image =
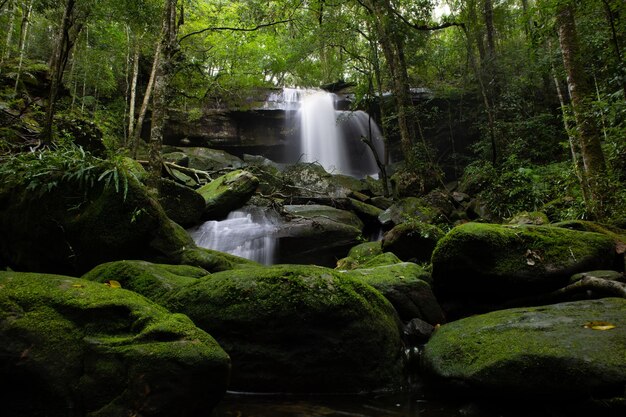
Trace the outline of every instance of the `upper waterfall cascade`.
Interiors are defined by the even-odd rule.
[[[316,162],[323,166],[329,173],[349,175],[360,178],[367,176],[377,176],[378,168],[371,150],[361,139],[370,137],[381,160],[383,159],[384,145],[381,132],[376,123],[368,114],[362,111],[342,111],[336,109],[339,96],[322,90],[286,88],[279,93],[274,93],[269,96],[265,104],[265,109],[283,110],[287,112],[287,122],[289,130],[294,132],[293,137],[298,146],[297,160],[286,162]]]

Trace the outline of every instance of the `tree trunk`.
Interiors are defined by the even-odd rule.
[[[56,44],[54,53],[51,60],[50,75],[51,80],[49,97],[42,140],[46,144],[52,143],[52,128],[55,110],[56,101],[59,89],[62,83],[63,73],[69,52],[71,48],[71,42],[69,32],[72,25],[72,17],[74,10],[75,0],[67,0],[64,10],[63,16]]]
[[[11,52],[12,37],[14,28],[14,24],[17,6],[16,1],[9,0],[9,7],[8,11],[9,15],[9,26],[7,31],[7,35],[5,45],[5,49],[3,54],[0,63],[3,63],[6,59],[10,58]]]
[[[168,89],[169,90],[171,79],[174,73],[174,58],[178,48],[177,37],[178,28],[177,25],[177,0],[166,0],[162,24],[161,41],[162,57],[158,60],[154,82],[152,119],[150,136],[149,151],[149,159],[150,165],[148,181],[148,186],[158,194],[158,179],[160,178],[162,167],[161,149],[163,140],[163,133],[166,116]]]
[[[410,95],[410,90],[402,41],[397,35],[391,24],[394,19],[393,13],[388,0],[383,2],[371,0],[363,2],[372,14],[379,42],[383,51],[392,81],[392,90],[396,104],[402,151],[406,162],[410,165],[413,160],[413,143],[415,136],[415,127],[411,120],[412,101]]]
[[[135,107],[136,95],[136,90],[138,78],[140,53],[139,42],[136,38],[135,43],[133,57],[133,66],[131,78],[130,89],[129,107],[128,122],[128,138],[133,138],[134,136]]]
[[[564,65],[567,75],[567,81],[571,99],[573,112],[576,123],[584,169],[591,200],[588,209],[593,216],[602,216],[602,204],[604,196],[604,183],[606,179],[606,166],[600,140],[600,134],[590,107],[593,97],[593,89],[586,75],[579,47],[573,8],[570,2],[562,2],[557,11],[557,24]]]
[[[21,71],[25,54],[26,46],[27,42],[26,42],[33,5],[34,0],[30,0],[28,3],[23,6],[23,16],[21,24],[19,44],[18,48],[19,52],[19,60],[14,91],[17,93],[19,83],[20,79]]]
[[[136,123],[133,130],[133,157],[136,158],[138,150],[139,142],[141,139],[141,133],[145,117],[150,100],[156,75],[158,64],[161,59],[161,41],[158,41],[156,47],[150,77],[147,85],[142,104]]]

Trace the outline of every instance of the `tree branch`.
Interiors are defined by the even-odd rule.
[[[443,29],[454,26],[465,28],[465,24],[462,22],[449,22],[443,23],[439,25],[431,26],[423,24],[423,25],[416,24],[409,21],[401,14],[393,8],[391,8],[392,13],[398,17],[401,21],[410,27],[416,30],[423,31],[434,31]]]
[[[248,32],[252,32],[263,28],[291,22],[294,20],[292,19],[288,19],[279,21],[261,24],[251,28],[222,27],[210,27],[206,28],[186,34],[179,40],[179,44],[186,39],[192,36],[204,33],[210,31],[229,31]]]

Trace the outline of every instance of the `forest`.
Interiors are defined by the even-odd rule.
[[[427,87],[438,97],[456,97],[476,105],[458,111],[480,133],[471,153],[456,155],[457,177],[464,173],[479,185],[485,203],[502,218],[552,202],[559,218],[619,218],[624,197],[624,67],[622,47],[624,40],[623,4],[619,1],[463,1],[453,2],[411,1],[382,2],[350,1],[181,1],[166,5],[170,14],[164,15],[162,1],[57,2],[5,0],[2,4],[2,67],[4,112],[2,150],[8,156],[36,139],[48,144],[62,139],[55,117],[91,120],[102,133],[109,152],[116,154],[138,142],[147,112],[152,121],[143,137],[158,145],[166,106],[181,108],[194,115],[206,107],[236,103],[255,89],[281,86],[317,87],[341,81],[354,85],[355,107],[367,108],[375,98],[392,91],[395,102],[380,117],[386,139],[400,143],[406,169],[420,176],[442,175],[421,128],[432,115],[411,104],[410,88]],[[8,110],[29,121],[29,131],[22,136],[13,130]],[[31,79],[49,82],[50,93],[38,97],[26,88]]]
[[[626,1],[617,0],[0,0],[0,378],[12,382],[0,395],[0,414],[61,417],[168,416],[418,416],[431,411],[443,416],[622,416],[626,408],[626,211]],[[279,408],[280,395],[256,402],[242,393],[357,394],[351,403],[288,400]],[[382,393],[395,396],[383,405],[377,401]]]

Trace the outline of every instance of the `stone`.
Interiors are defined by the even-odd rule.
[[[531,212],[524,211],[517,214],[509,219],[508,219],[507,223],[512,225],[517,224],[542,225],[546,225],[550,223],[548,216],[544,213],[535,211]]]
[[[202,147],[180,147],[180,151],[184,153],[188,158],[188,167],[194,169],[210,172],[217,171],[224,169],[240,169],[244,164],[241,159],[222,150],[213,149]]]
[[[407,221],[416,220],[427,223],[433,222],[437,216],[437,212],[422,199],[415,197],[409,197],[401,200],[384,211],[379,217],[380,224],[390,227]]]
[[[205,206],[203,217],[206,219],[219,219],[225,217],[228,213],[241,207],[247,202],[254,193],[259,183],[259,179],[247,171],[237,170],[217,178],[208,184],[198,189],[197,192],[204,198]]]
[[[572,274],[597,269],[611,269],[616,259],[614,242],[608,237],[598,233],[582,232],[547,226],[533,226],[525,225],[511,226],[477,223],[466,223],[451,230],[437,245],[432,257],[435,292],[441,297],[463,298],[467,300],[495,302],[527,295],[540,294],[566,286]]]
[[[205,200],[200,194],[191,188],[166,179],[160,179],[159,190],[160,191],[158,200],[168,217],[178,224],[185,228],[190,227],[199,223],[205,209]]]
[[[435,297],[429,284],[431,280],[430,274],[420,266],[412,263],[397,263],[399,264],[384,265],[368,268],[363,268],[343,272],[345,274],[368,284],[380,291],[389,301],[393,305],[402,321],[408,322],[416,317],[433,325],[445,322],[444,314]]]
[[[479,397],[517,399],[535,398],[580,400],[592,396],[600,398],[623,397],[626,378],[626,299],[607,298],[598,300],[577,301],[537,307],[508,309],[470,317],[446,324],[437,329],[425,347],[422,359],[423,370],[432,380],[444,385],[447,392],[455,388],[463,393]]]
[[[395,226],[383,235],[382,248],[384,252],[392,252],[404,261],[408,261],[422,263],[430,263],[432,253],[437,243],[445,235],[437,226],[417,221],[410,221]]]
[[[312,205],[285,205],[284,210],[288,216],[285,222],[280,225],[277,234],[279,241],[278,263],[311,263],[327,266],[334,266],[338,258],[343,257],[350,248],[358,243],[362,233],[363,224],[359,218],[352,212],[327,206],[311,204]]]
[[[370,286],[328,268],[297,265],[279,265],[227,271],[213,274],[169,294],[165,303],[170,310],[185,313],[201,328],[211,333],[231,356],[233,365],[230,389],[241,391],[269,392],[365,392],[397,387],[402,375],[402,346],[399,323],[394,309],[384,297]]]
[[[181,314],[174,314],[133,292],[100,283],[62,276],[31,273],[0,272],[0,377],[2,381],[2,415],[7,417],[36,416],[64,417],[71,413],[77,415],[111,417],[130,415],[163,416],[199,415],[207,412],[221,399],[228,385],[230,358],[210,335],[196,327],[189,318]]]
[[[199,278],[209,275],[209,272],[202,268],[185,265],[154,264],[146,261],[134,260],[125,260],[106,263],[99,265],[82,276],[83,279],[103,283],[114,280],[120,283],[122,287],[142,295],[149,299],[158,303],[165,294],[171,291],[193,283]]]

